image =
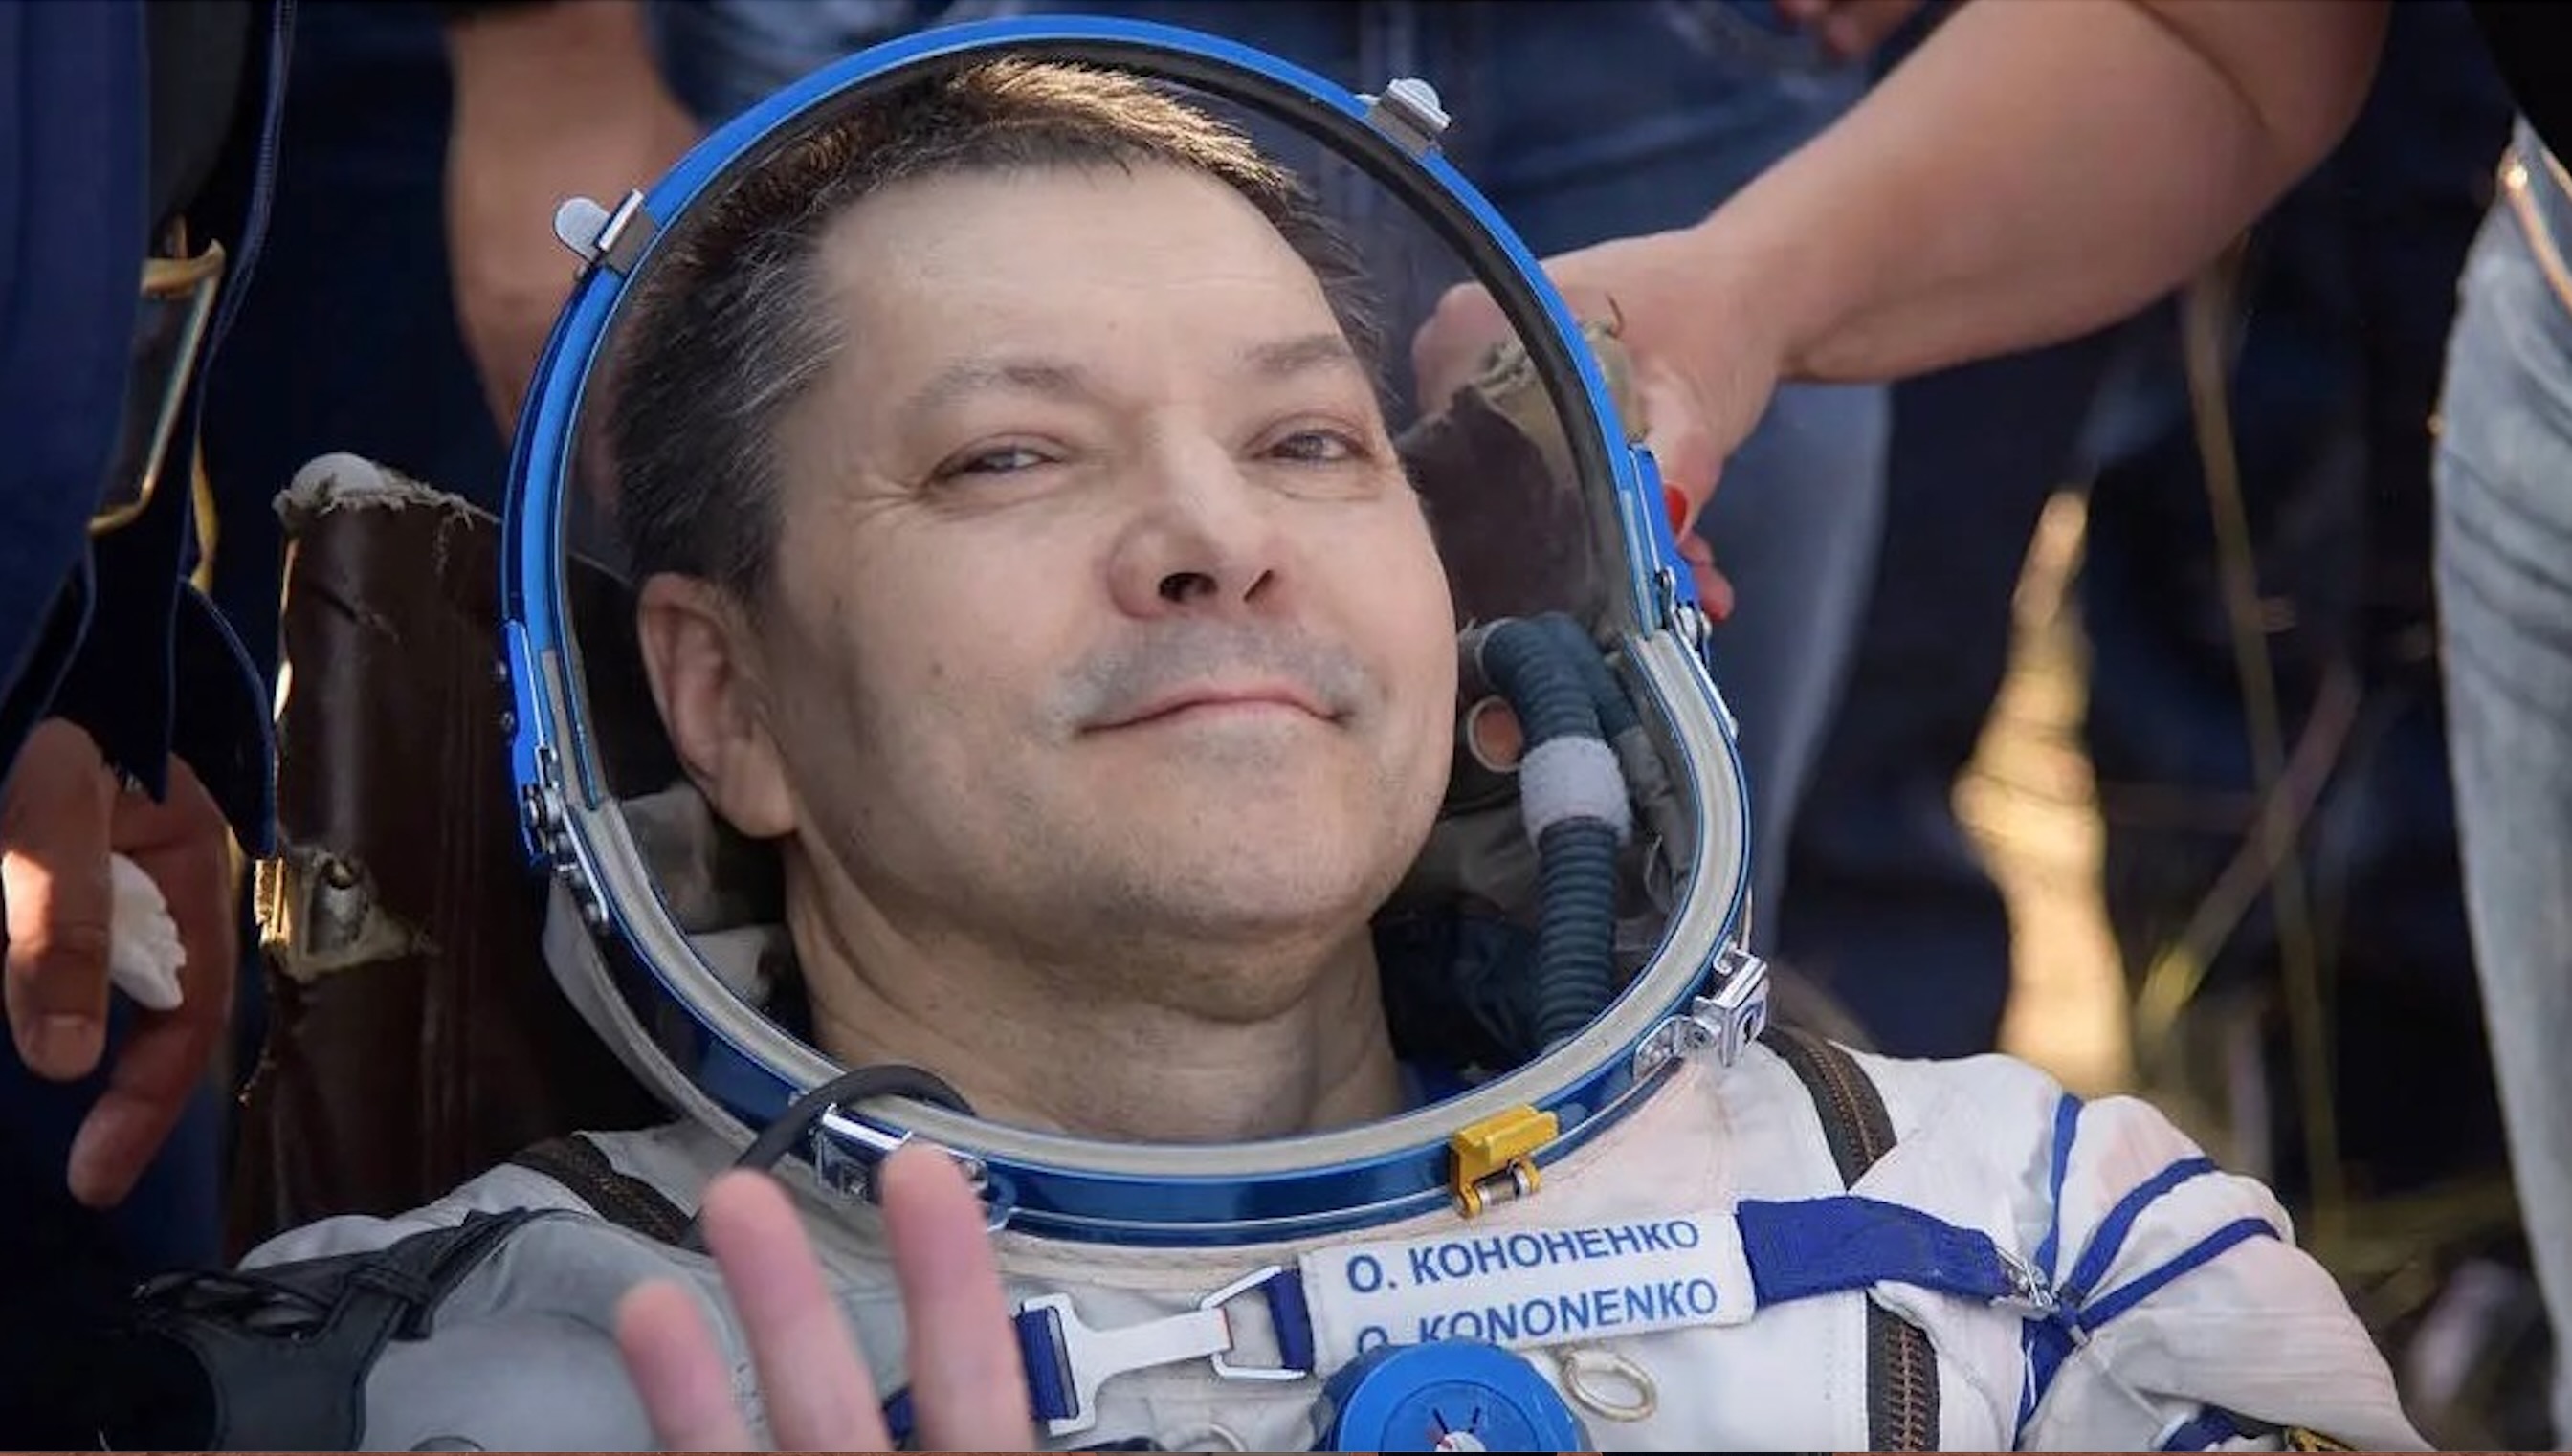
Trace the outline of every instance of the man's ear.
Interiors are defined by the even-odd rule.
[[[742,834],[754,838],[780,837],[795,829],[798,815],[770,724],[770,708],[759,658],[739,607],[715,585],[700,578],[665,573],[649,577],[642,585],[636,609],[640,649],[658,711],[682,764],[718,814]]]

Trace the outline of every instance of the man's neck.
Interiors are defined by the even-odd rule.
[[[1288,1136],[1392,1116],[1403,1107],[1401,1078],[1384,1022],[1371,940],[1362,925],[1333,945],[1270,952],[1277,965],[1223,967],[1236,982],[1248,970],[1272,985],[1305,989],[1271,1013],[1244,1018],[1189,1005],[1186,965],[1172,964],[1169,976],[1137,975],[1136,954],[1124,953],[1112,967],[1059,958],[1043,963],[962,937],[908,935],[862,905],[827,912],[812,896],[792,895],[789,916],[821,1047],[847,1066],[896,1061],[930,1069],[956,1086],[983,1119],[1115,1141],[1192,1144]],[[1230,950],[1191,951],[1202,974],[1208,957],[1236,958]]]

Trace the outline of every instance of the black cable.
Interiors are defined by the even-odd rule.
[[[825,1114],[839,1107],[885,1097],[904,1097],[941,1106],[965,1116],[974,1116],[970,1105],[953,1086],[927,1070],[906,1064],[875,1064],[852,1069],[798,1096],[764,1128],[731,1166],[736,1170],[770,1172]],[[680,1241],[682,1246],[701,1253],[705,1250],[700,1217],[692,1217]]]
[[[942,1106],[966,1116],[973,1116],[969,1103],[946,1081],[923,1069],[905,1064],[876,1064],[852,1069],[799,1096],[765,1128],[736,1161],[733,1168],[765,1172],[773,1168],[824,1114],[838,1106],[891,1096],[901,1096]]]

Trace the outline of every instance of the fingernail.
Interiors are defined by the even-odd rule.
[[[1684,492],[1673,486],[1664,486],[1662,492],[1665,511],[1670,528],[1674,535],[1683,536],[1686,532],[1689,510],[1689,502]]]
[[[125,1199],[140,1176],[142,1160],[132,1150],[134,1118],[124,1115],[132,1110],[110,1107],[94,1112],[77,1133],[67,1163],[67,1185],[74,1199],[85,1207],[100,1210],[112,1208]]]
[[[87,1075],[95,1066],[102,1049],[103,1027],[99,1019],[75,1013],[49,1013],[37,1017],[25,1038],[22,1048],[31,1070],[49,1079],[67,1080]]]
[[[1714,622],[1721,623],[1730,620],[1736,604],[1735,595],[1727,578],[1709,569],[1702,577],[1699,583],[1700,602]]]

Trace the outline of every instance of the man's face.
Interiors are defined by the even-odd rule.
[[[755,652],[757,715],[775,748],[781,816],[752,830],[791,832],[803,854],[829,857],[875,913],[920,935],[956,934],[1085,963],[1111,945],[1146,963],[1170,948],[1344,943],[1390,891],[1421,845],[1446,783],[1456,690],[1453,610],[1444,573],[1369,386],[1311,271],[1248,203],[1216,181],[1171,168],[1030,171],[909,183],[864,202],[834,226],[823,264],[848,340],[841,361],[787,423],[783,538]],[[1209,955],[1201,1006],[1253,1015],[1299,988],[1222,984],[1221,955]]]

